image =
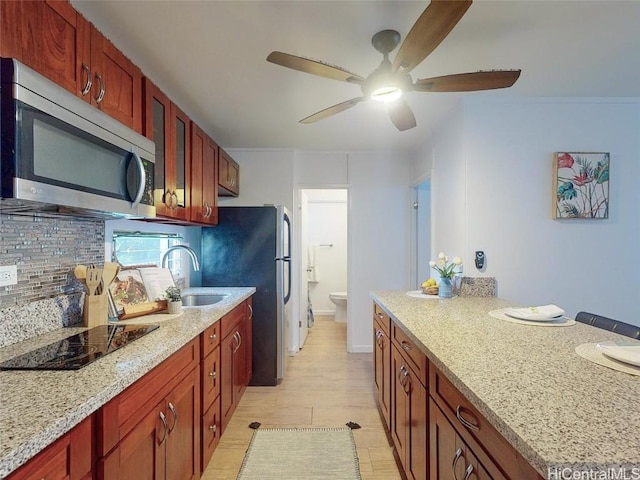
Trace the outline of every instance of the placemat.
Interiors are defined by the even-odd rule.
[[[541,327],[565,327],[575,325],[576,321],[568,317],[564,316],[557,320],[544,322],[523,320],[513,318],[505,314],[504,311],[506,309],[497,309],[489,312],[489,314],[491,317],[509,322],[514,323],[530,326]]]
[[[640,367],[636,367],[632,365],[612,359],[602,354],[600,350],[597,347],[595,343],[586,343],[580,345],[575,348],[576,353],[583,358],[599,365],[603,366],[625,373],[637,376],[640,376]]]
[[[435,299],[441,298],[437,295],[433,295],[423,294],[421,290],[417,290],[415,291],[410,291],[406,292],[406,296],[407,295],[414,298]]]

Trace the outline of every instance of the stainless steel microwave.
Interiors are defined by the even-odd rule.
[[[155,147],[153,142],[87,103],[14,59],[0,59],[0,199],[0,211],[7,213],[35,212],[96,217],[148,218],[156,216],[153,203]]]

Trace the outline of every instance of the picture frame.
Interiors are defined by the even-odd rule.
[[[605,219],[609,218],[610,198],[609,176],[610,164],[610,154],[606,152],[555,152],[553,166],[553,209],[552,214],[554,219]]]

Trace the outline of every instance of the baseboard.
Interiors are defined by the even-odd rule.
[[[313,311],[314,315],[329,316],[335,316],[335,310],[321,310],[313,309]]]
[[[373,353],[373,346],[371,345],[355,345],[350,349],[347,351],[350,353]]]

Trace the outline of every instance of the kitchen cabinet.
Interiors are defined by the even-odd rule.
[[[388,431],[391,429],[391,418],[390,414],[391,394],[391,353],[390,330],[390,319],[377,304],[374,304],[373,326],[374,338],[374,365],[375,375],[374,375],[378,406],[381,412]]]
[[[219,148],[218,184],[219,188],[218,193],[221,196],[239,196],[239,165],[230,155],[221,148]]]
[[[223,433],[232,415],[250,380],[248,376],[251,369],[248,365],[252,360],[251,348],[252,342],[252,335],[250,331],[251,320],[247,312],[247,302],[243,303],[220,319],[222,336],[221,345],[221,386],[220,397],[222,433]]]
[[[202,354],[201,369],[202,414],[201,421],[201,472],[204,472],[219,441],[221,433],[220,404],[220,381],[221,377],[220,364],[220,322],[217,322],[206,329],[200,336]]]
[[[461,479],[498,480],[514,479],[521,480],[542,480],[539,475],[450,381],[431,363],[429,369],[429,424],[431,479],[450,478]],[[456,478],[448,476],[455,455],[461,457],[456,461],[459,465]]]
[[[401,352],[396,343],[392,342],[391,364],[393,376],[392,397],[390,408],[391,418],[391,435],[403,468],[408,478],[414,480],[426,480],[427,476],[427,393],[426,388],[420,381],[420,375]]]
[[[476,457],[473,452],[465,443],[442,411],[433,400],[429,398],[430,438],[431,447],[430,454],[430,478],[441,480],[460,480],[464,479],[485,480],[507,480],[494,463],[490,461],[490,467],[494,475],[489,474],[487,469]]]
[[[201,425],[200,410],[201,406],[200,387],[200,341],[196,338],[99,410],[97,414],[97,453],[98,457],[97,470],[99,480],[121,479],[137,479],[190,480],[200,478],[200,429]]]
[[[191,123],[188,117],[162,92],[146,77],[143,80],[144,104],[144,135],[156,144],[156,162],[154,168],[154,202],[158,216],[188,222],[190,202],[189,180],[191,175],[190,168],[191,145],[190,130]]]
[[[190,195],[191,193],[189,219],[193,222],[212,225],[217,224],[217,179],[218,145],[211,139],[192,121],[191,126],[191,163]]]
[[[2,56],[15,58],[24,64],[138,132],[142,133],[141,86],[141,70],[127,58],[89,22],[73,8],[69,2],[57,0],[40,1],[16,1],[0,2],[0,52]]]
[[[93,453],[93,417],[91,416],[84,420],[77,426],[52,444],[26,464],[9,476],[6,480],[24,480],[39,479],[56,480],[60,479],[71,480],[92,480]]]

